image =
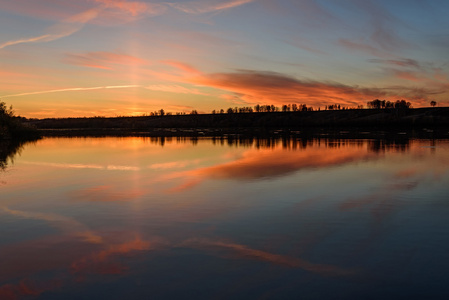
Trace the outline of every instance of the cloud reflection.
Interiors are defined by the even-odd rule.
[[[146,190],[124,189],[119,189],[114,186],[110,185],[100,185],[75,191],[69,194],[77,200],[93,202],[106,202],[113,201],[111,202],[120,201],[131,201],[136,199],[147,194]]]
[[[69,169],[96,169],[100,170],[123,171],[139,171],[140,167],[133,166],[115,165],[105,165],[107,166],[92,164],[82,164],[60,163],[42,162],[22,161],[22,163],[33,165],[53,167]]]
[[[267,262],[292,268],[296,268],[326,276],[334,276],[351,275],[355,273],[355,271],[341,268],[333,265],[311,263],[311,262],[298,258],[289,256],[276,254],[256,249],[251,248],[247,246],[239,244],[205,239],[192,239],[183,243],[182,246],[188,246],[212,251],[216,249],[228,251],[232,254],[237,255],[239,259],[247,260],[247,259],[263,261]]]
[[[376,158],[378,154],[366,151],[360,151],[357,147],[331,148],[320,147],[316,145],[311,147],[297,151],[287,151],[281,148],[267,150],[263,149],[251,149],[244,152],[240,158],[230,162],[214,166],[196,169],[189,171],[174,173],[167,176],[167,178],[185,178],[185,182],[170,191],[180,191],[192,187],[206,179],[256,180],[266,179],[284,176],[304,169],[336,166],[366,159]]]
[[[72,233],[81,238],[87,242],[94,243],[102,243],[102,238],[91,230],[88,227],[72,218],[56,214],[35,212],[30,212],[17,210],[13,210],[3,206],[0,210],[7,214],[23,218],[30,219],[45,221],[49,222],[53,226],[67,233]]]
[[[44,292],[71,285],[75,282],[86,281],[89,274],[108,275],[117,275],[127,271],[128,267],[121,257],[153,249],[153,244],[143,239],[136,233],[129,232],[116,235],[114,237],[104,236],[101,243],[91,244],[79,240],[75,240],[68,236],[49,236],[16,244],[0,247],[1,253],[7,255],[0,257],[2,268],[0,275],[0,280],[4,282],[13,281],[19,281],[16,283],[7,283],[0,286],[0,299],[16,300],[31,296],[38,296]],[[41,275],[43,271],[47,273],[43,280],[37,281],[29,279]],[[129,236],[134,236],[134,239],[129,239]]]

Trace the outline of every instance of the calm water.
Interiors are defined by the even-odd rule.
[[[311,299],[447,299],[449,294],[449,141],[411,140],[394,141],[364,140],[244,140],[117,138],[46,138],[34,144],[27,144],[0,173],[0,299]]]

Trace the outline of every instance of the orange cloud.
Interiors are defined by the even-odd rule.
[[[353,107],[361,104],[364,105],[369,101],[378,98],[394,101],[398,99],[408,99],[426,102],[428,97],[446,93],[449,89],[435,87],[434,89],[426,88],[398,86],[390,86],[382,88],[367,88],[356,86],[350,86],[335,82],[323,82],[307,80],[301,80],[275,72],[265,72],[244,70],[233,73],[225,73],[203,74],[199,76],[190,76],[184,80],[195,84],[213,87],[233,92],[248,104],[263,104],[265,103],[279,105],[289,103],[299,103],[306,104],[310,106],[323,106],[336,103],[345,106]]]

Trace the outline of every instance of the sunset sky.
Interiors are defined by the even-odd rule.
[[[377,98],[390,100],[405,99],[415,107],[428,106],[433,99],[442,107],[449,104],[449,1],[395,0],[215,0],[179,1],[71,0],[0,0],[0,100],[13,105],[17,114],[27,117],[46,117],[139,115],[161,109],[171,112],[188,112],[194,109],[208,114],[214,109],[261,104],[281,105],[290,103],[305,104],[316,108],[336,104],[353,107]]]

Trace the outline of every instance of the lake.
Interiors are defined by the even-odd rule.
[[[46,138],[23,146],[0,171],[0,299],[345,299],[448,299],[449,288],[449,140],[412,139],[398,135],[399,139],[315,139],[157,138],[128,137],[82,138]]]

